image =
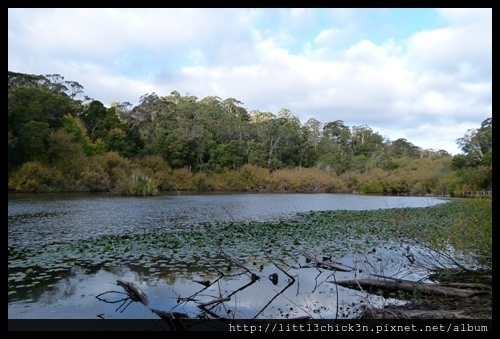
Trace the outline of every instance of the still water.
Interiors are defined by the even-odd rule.
[[[334,194],[197,194],[163,195],[152,197],[121,197],[102,194],[79,193],[75,194],[10,194],[8,200],[8,241],[9,251],[20,250],[113,235],[124,235],[157,232],[209,222],[250,221],[275,221],[284,220],[299,212],[330,210],[367,210],[410,207],[425,207],[444,203],[448,200],[428,197],[378,196]],[[194,310],[179,302],[180,296],[192,295],[200,290],[200,285],[193,281],[193,277],[201,276],[206,267],[199,262],[184,265],[182,270],[162,263],[165,273],[157,274],[163,269],[149,264],[131,268],[126,265],[83,267],[76,265],[52,271],[46,279],[25,282],[27,273],[33,271],[29,262],[15,265],[9,261],[9,290],[8,319],[153,319],[158,318],[149,309],[137,302],[121,307],[121,303],[111,301],[120,299],[116,279],[135,282],[151,299],[151,308],[195,314]],[[323,317],[339,317],[339,302],[348,303],[351,297],[356,297],[356,292],[345,290],[340,301],[334,286],[326,284],[318,286],[318,281],[327,280],[330,273],[311,269],[308,274],[304,269],[293,273],[296,277],[309,275],[314,279],[300,278],[300,289],[298,283],[290,288],[283,279],[274,288],[267,279],[255,282],[253,287],[244,289],[231,301],[231,306],[241,314],[232,314],[235,318],[247,318],[256,314],[271,318],[303,315],[311,307],[321,302],[319,308]],[[221,290],[231,290],[242,281],[229,278],[212,286],[199,295],[221,294]],[[116,291],[114,295],[106,295],[108,302],[104,302],[96,297],[107,291]],[[274,273],[277,269],[266,265],[262,274]],[[299,305],[290,301],[292,297],[300,299]],[[288,290],[289,296],[279,289]],[[346,274],[345,279],[352,278]]]

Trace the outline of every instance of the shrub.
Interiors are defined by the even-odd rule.
[[[63,182],[63,178],[61,173],[58,169],[44,165],[42,163],[35,161],[23,163],[20,169],[9,178],[8,183],[8,187],[9,191],[18,192],[49,192],[59,189]]]

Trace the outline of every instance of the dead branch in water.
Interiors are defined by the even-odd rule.
[[[146,306],[148,306],[149,302],[147,295],[141,290],[138,286],[131,282],[127,282],[120,279],[117,279],[117,284],[123,288],[133,301],[138,301],[145,305]]]
[[[299,252],[302,254],[308,259],[313,262],[318,266],[322,266],[329,269],[338,271],[349,272],[354,270],[354,268],[350,267],[341,267],[340,265],[344,266],[344,265],[336,263],[329,263],[322,261],[317,260],[317,259],[309,254],[302,251]]]
[[[399,280],[388,280],[366,279],[358,279],[360,280],[330,281],[328,282],[337,284],[344,287],[353,288],[359,288],[373,294],[379,290],[389,291],[399,291],[410,292],[412,293],[416,291],[424,292],[430,294],[441,295],[453,297],[463,297],[465,298],[473,296],[481,292],[450,287],[435,283],[423,283]]]
[[[201,307],[205,307],[213,304],[220,303],[225,301],[229,301],[232,300],[228,297],[224,297],[222,298],[216,299],[206,302],[200,304],[199,306]]]
[[[189,316],[187,314],[176,312],[167,312],[159,310],[154,309],[149,307],[149,300],[147,296],[137,285],[132,282],[128,282],[117,278],[117,284],[123,288],[132,301],[140,302],[150,310],[164,320],[169,319],[189,319]]]

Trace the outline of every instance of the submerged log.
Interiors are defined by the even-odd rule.
[[[133,301],[140,302],[150,310],[164,320],[181,319],[189,319],[189,316],[187,314],[176,312],[168,312],[155,309],[148,306],[149,300],[147,296],[137,285],[132,282],[128,282],[120,279],[118,279],[117,284],[123,288]]]
[[[378,290],[391,291],[403,291],[407,292],[422,291],[431,294],[448,296],[453,297],[468,297],[484,292],[480,291],[468,290],[444,286],[437,283],[425,283],[413,282],[405,280],[389,280],[367,279],[358,279],[360,280],[328,281],[328,282],[337,284],[341,286],[350,288],[363,289],[370,293],[374,293]]]
[[[121,286],[130,297],[133,301],[138,301],[145,305],[146,306],[150,303],[147,296],[138,286],[131,282],[127,282],[120,279],[117,279],[117,284]]]

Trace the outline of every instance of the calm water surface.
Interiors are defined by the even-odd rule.
[[[287,218],[298,212],[329,210],[367,210],[408,207],[425,207],[448,202],[440,198],[327,194],[196,194],[164,195],[152,197],[120,197],[101,194],[10,194],[8,200],[8,249],[59,243],[109,235],[120,235],[142,233],[195,225],[199,223],[221,221],[273,221]],[[104,318],[119,319],[126,318],[153,319],[158,318],[140,303],[132,303],[124,310],[117,310],[121,303],[108,303],[97,300],[96,295],[109,290],[120,291],[116,284],[116,278],[137,282],[140,287],[152,300],[152,307],[164,310],[175,310],[188,313],[192,311],[177,304],[179,296],[189,295],[200,289],[200,285],[192,281],[192,277],[207,267],[188,266],[185,273],[166,272],[148,279],[148,272],[156,268],[133,268],[122,266],[109,268],[97,267],[72,267],[52,276],[42,283],[32,284],[28,283],[9,292],[8,315],[10,319],[89,319]],[[240,311],[243,318],[259,309],[266,309],[261,315],[269,317],[281,317],[290,302],[285,293],[281,294],[282,298],[277,298],[280,289],[287,289],[287,282],[282,280],[273,288],[259,288],[259,284],[270,284],[267,280],[257,281],[255,286],[242,291],[232,302],[232,306]],[[328,273],[312,269],[308,274],[315,279],[300,279],[300,285],[288,289],[289,297],[299,298],[306,308],[320,302],[327,302],[321,308],[322,316],[338,317],[339,307],[337,294],[333,285],[318,286],[317,281],[328,278]],[[216,294],[223,290],[234,290],[234,282],[229,279],[211,287],[205,294]],[[345,289],[342,298],[346,303],[358,293]],[[12,281],[9,262],[9,287]],[[305,276],[302,269],[296,276]],[[270,306],[268,300],[274,300]],[[336,278],[343,278],[341,273]],[[348,280],[350,275],[343,275]]]
[[[266,221],[282,219],[299,212],[330,210],[368,210],[407,207],[424,207],[447,202],[443,199],[424,197],[377,196],[334,194],[213,194],[167,195],[152,197],[121,197],[99,194],[38,194],[34,195],[10,194],[8,202],[8,245],[27,245],[64,241],[111,234],[123,234],[190,225],[200,222],[229,221]]]

